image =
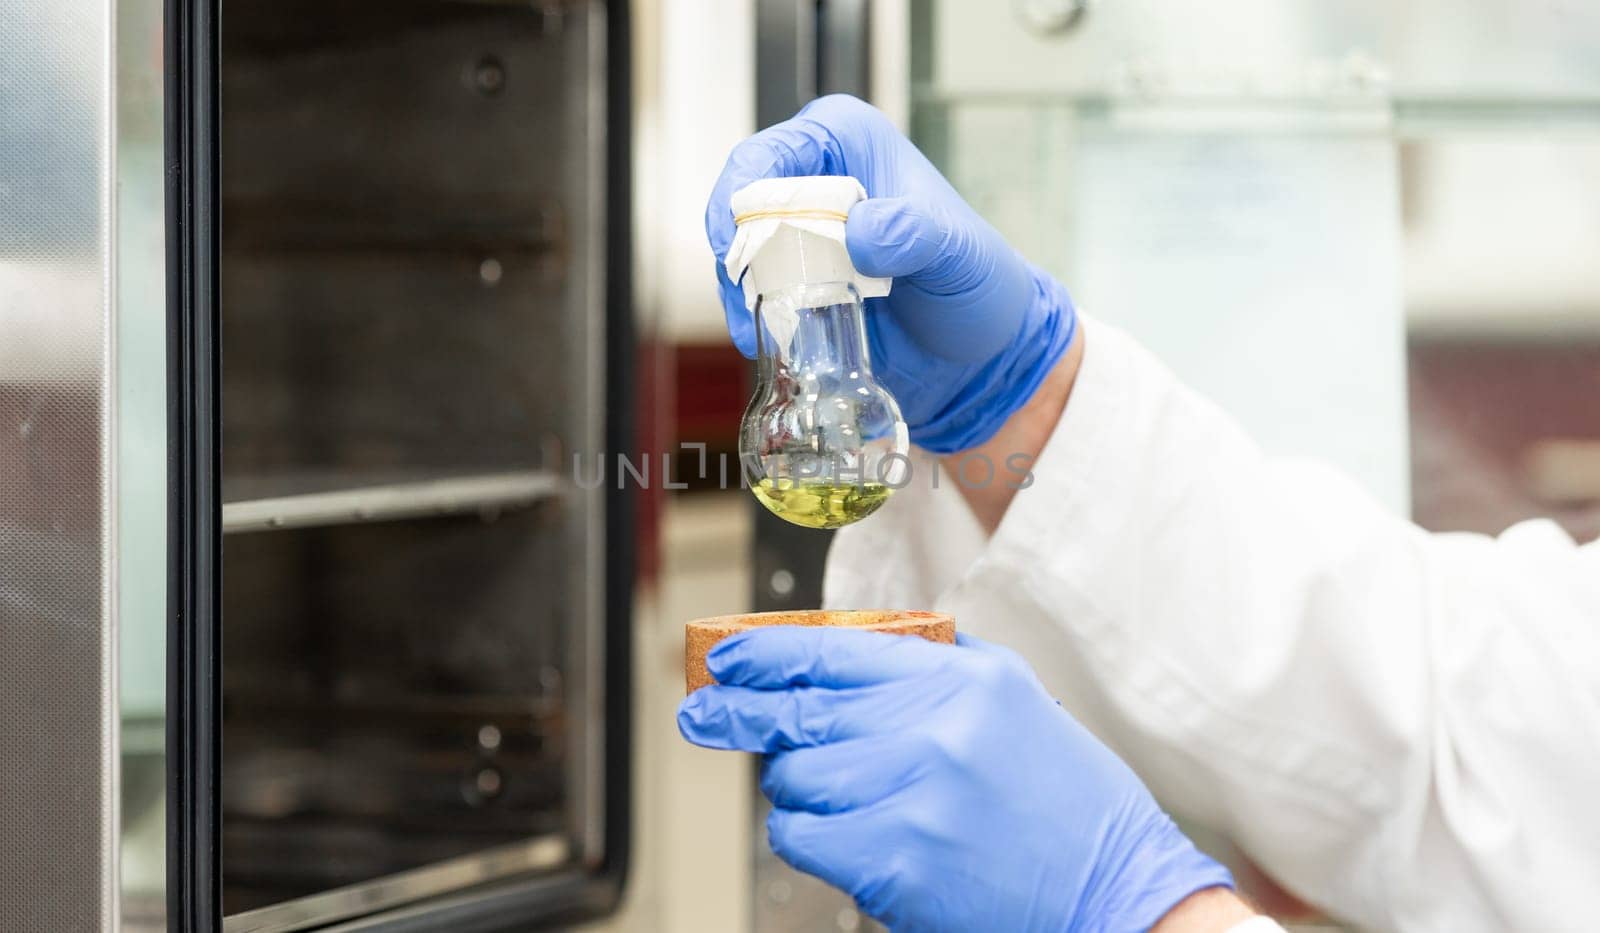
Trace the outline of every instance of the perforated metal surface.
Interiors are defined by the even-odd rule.
[[[63,933],[114,928],[115,743],[113,670],[108,513],[112,484],[107,464],[111,244],[110,27],[114,6],[108,0],[0,0],[0,931]]]

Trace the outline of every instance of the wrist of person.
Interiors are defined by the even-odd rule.
[[[1119,850],[1102,853],[1098,866],[1105,872],[1105,881],[1095,889],[1089,901],[1081,905],[1071,928],[1073,933],[1118,930],[1151,930],[1198,893],[1215,889],[1232,891],[1235,882],[1227,868],[1195,847],[1164,812],[1157,811],[1137,832],[1127,835]],[[1209,899],[1201,899],[1200,904],[1209,904]]]
[[[1150,933],[1283,933],[1282,928],[1267,918],[1260,915],[1231,888],[1213,887],[1200,890],[1190,895],[1176,905],[1151,929]]]
[[[943,455],[976,448],[991,439],[1012,416],[1029,402],[1073,342],[1080,322],[1066,289],[1050,275],[1029,264],[1033,287],[1028,310],[1015,338],[998,356],[983,364],[968,368],[956,382],[957,387],[939,411],[922,423],[910,425],[911,440],[924,450]]]

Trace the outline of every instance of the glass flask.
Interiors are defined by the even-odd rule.
[[[837,528],[869,516],[909,479],[908,434],[896,400],[872,377],[862,301],[854,285],[843,282],[788,284],[760,294],[755,310],[759,382],[741,424],[739,449],[744,476],[756,496],[772,513],[795,524],[815,528]]]

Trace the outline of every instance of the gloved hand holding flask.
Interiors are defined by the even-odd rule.
[[[845,241],[853,264],[864,275],[895,279],[888,297],[867,299],[867,326],[874,368],[901,406],[913,442],[932,453],[955,453],[984,443],[1030,398],[1069,346],[1077,330],[1077,316],[1063,287],[1019,256],[988,223],[978,216],[929,162],[879,111],[852,97],[837,95],[815,100],[792,119],[757,134],[735,147],[712,193],[706,215],[707,234],[714,252],[730,334],[742,353],[755,355],[754,329],[744,295],[723,266],[736,231],[730,200],[733,194],[758,179],[806,175],[851,175],[864,184],[868,198],[849,209]]]

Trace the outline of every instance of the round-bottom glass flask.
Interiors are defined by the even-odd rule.
[[[771,512],[792,523],[813,528],[838,528],[874,513],[910,476],[907,430],[894,397],[872,377],[862,301],[852,284],[834,283],[791,285],[760,294],[755,311],[759,383],[741,424],[739,448],[743,473],[754,494]]]

